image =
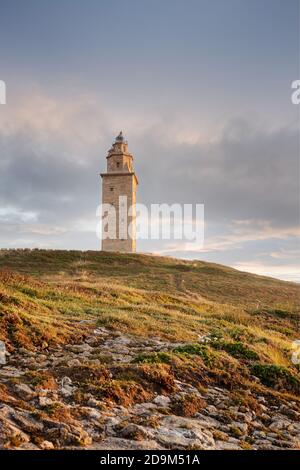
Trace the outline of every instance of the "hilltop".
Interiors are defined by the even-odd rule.
[[[225,266],[199,261],[188,261],[150,255],[48,250],[0,250],[0,342],[9,354],[6,364],[0,365],[0,398],[4,405],[0,410],[0,421],[5,432],[0,438],[0,447],[41,448],[59,448],[79,445],[89,448],[169,448],[294,448],[299,446],[299,428],[300,380],[299,367],[291,361],[293,341],[299,339],[299,285],[235,270]]]

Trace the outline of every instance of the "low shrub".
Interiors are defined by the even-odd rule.
[[[241,342],[226,342],[220,341],[222,342],[216,342],[212,343],[212,346],[217,349],[226,351],[228,353],[232,356],[238,359],[257,360],[259,360],[259,356],[257,353],[246,346]]]
[[[142,364],[146,364],[165,363],[169,363],[171,362],[171,358],[170,354],[163,352],[158,352],[156,353],[148,353],[150,354],[144,353],[138,354],[132,361],[133,363]]]
[[[175,354],[184,355],[196,355],[201,357],[206,365],[210,365],[212,362],[213,356],[211,352],[208,348],[207,346],[195,343],[193,344],[188,344],[174,348],[172,352]]]
[[[297,376],[293,374],[286,368],[282,366],[263,364],[259,363],[254,365],[251,369],[252,374],[260,379],[263,384],[268,387],[273,388],[277,390],[284,390],[292,392],[300,395],[300,380]]]
[[[206,406],[206,402],[202,398],[195,394],[191,393],[179,398],[179,399],[172,404],[172,410],[175,414],[180,416],[191,417],[200,411]]]

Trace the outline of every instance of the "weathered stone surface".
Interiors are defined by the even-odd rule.
[[[160,395],[153,400],[153,404],[154,403],[160,407],[164,408],[169,406],[171,402],[170,398],[166,396]]]
[[[39,449],[71,449],[79,447],[93,449],[211,449],[238,450],[249,446],[253,449],[300,449],[300,416],[298,402],[286,400],[281,404],[262,396],[256,396],[255,412],[245,403],[237,405],[229,389],[209,385],[200,393],[195,382],[191,383],[176,379],[172,388],[156,390],[141,397],[139,392],[132,401],[130,373],[126,382],[128,372],[141,373],[140,366],[132,364],[131,359],[144,352],[170,351],[175,345],[155,338],[139,338],[121,333],[111,333],[104,328],[98,328],[80,345],[58,346],[39,351],[16,351],[10,356],[9,365],[3,364],[0,370],[0,390],[6,402],[0,406],[0,448]],[[199,397],[206,405],[189,417],[176,408],[177,401],[190,396]],[[117,390],[117,395],[110,396],[106,391],[113,390],[116,373],[118,379],[124,375],[128,390]],[[103,366],[102,355],[109,362]],[[119,403],[120,394],[125,394]],[[144,376],[137,376],[140,382]]]
[[[63,396],[67,398],[71,396],[74,392],[76,388],[77,387],[72,386],[72,381],[69,377],[65,377],[61,380],[61,384],[60,391]]]
[[[215,444],[213,436],[211,432],[201,426],[196,419],[185,418],[172,415],[162,419],[160,427],[155,432],[155,436],[159,441],[161,443],[168,446],[174,446],[180,448],[184,448],[191,447],[201,449],[215,449]]]
[[[39,396],[39,404],[41,408],[46,407],[53,404],[53,400],[50,398],[46,396]]]
[[[104,439],[104,440],[98,443],[93,444],[93,446],[87,447],[87,449],[100,450],[140,450],[138,449],[154,450],[165,449],[154,440],[143,440],[137,441],[120,438],[114,437]]]
[[[136,176],[133,169],[133,157],[128,151],[128,145],[126,141],[119,142],[116,140],[109,151],[107,157],[107,172],[101,174],[102,180],[102,203],[113,205],[118,213],[122,211],[122,207],[119,200],[120,196],[127,196],[127,207],[133,207],[135,210],[136,200],[136,191],[138,183]],[[134,252],[136,248],[135,228],[136,220],[135,211],[134,209],[128,218],[125,229],[128,233],[129,224],[132,228],[132,236],[125,237],[119,236],[120,224],[118,216],[115,220],[109,215],[109,222],[115,223],[117,237],[111,238],[105,235],[104,228],[105,224],[103,224],[102,250],[107,251]]]
[[[120,430],[119,435],[122,437],[129,439],[139,440],[148,439],[153,437],[153,432],[152,432],[148,429],[142,426],[137,425],[133,423],[131,423],[126,426]]]
[[[6,359],[9,354],[7,350],[4,342],[2,341],[0,341],[0,365],[5,365],[7,361]]]
[[[15,390],[18,396],[26,400],[31,400],[36,394],[27,384],[21,383],[15,385]]]
[[[54,446],[52,442],[44,440],[45,441],[41,442],[40,447],[42,450],[50,450],[54,449]]]

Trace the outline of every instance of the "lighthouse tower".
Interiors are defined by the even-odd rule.
[[[102,251],[136,252],[136,192],[138,181],[133,168],[133,157],[128,150],[128,144],[121,131],[113,143],[107,155],[107,172],[101,174],[102,180]]]

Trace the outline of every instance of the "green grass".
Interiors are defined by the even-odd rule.
[[[124,285],[124,280],[129,287],[151,291],[159,291],[176,293],[180,292],[203,296],[214,301],[236,305],[243,305],[261,310],[265,307],[276,314],[276,310],[290,313],[293,306],[297,306],[299,313],[299,285],[239,271],[225,266],[199,261],[188,261],[148,255],[111,253],[98,251],[86,251],[32,250],[26,250],[0,250],[0,270],[7,269],[39,278],[44,277],[51,279],[52,277],[69,278],[76,280],[84,278],[92,280],[107,280]]]
[[[219,342],[215,342],[211,345],[216,349],[223,350],[227,352],[234,357],[240,359],[259,360],[259,355],[254,351],[241,342],[227,342],[221,341]]]
[[[141,364],[149,364],[166,363],[170,363],[171,359],[170,354],[162,352],[157,352],[159,353],[149,353],[151,354],[142,353],[137,355],[132,362],[134,363]]]
[[[298,395],[300,394],[300,380],[298,376],[294,373],[287,369],[281,366],[265,364],[255,364],[252,368],[252,374],[260,378],[263,384],[269,387],[274,388],[281,390],[288,390]]]
[[[179,346],[173,349],[173,353],[176,354],[187,356],[194,356],[192,355],[200,356],[203,360],[205,364],[209,366],[213,364],[213,359],[214,355],[213,353],[207,346],[198,344],[194,344],[188,344],[181,346]]]

